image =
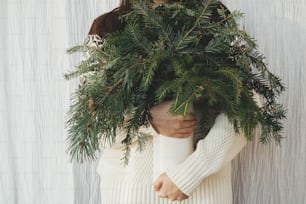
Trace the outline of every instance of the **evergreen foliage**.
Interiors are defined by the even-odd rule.
[[[103,43],[97,47],[85,44],[71,48],[67,53],[82,52],[88,53],[88,57],[79,64],[74,71],[65,75],[67,79],[86,75],[86,82],[75,92],[67,119],[68,131],[69,152],[71,157],[79,161],[95,159],[95,153],[100,150],[100,145],[113,144],[116,138],[116,130],[121,129],[126,130],[126,135],[122,142],[125,146],[124,162],[127,163],[131,142],[138,141],[141,149],[145,143],[147,136],[138,131],[140,127],[148,125],[150,117],[149,109],[154,105],[167,100],[172,100],[173,104],[170,110],[173,115],[189,115],[194,107],[198,122],[194,137],[198,139],[204,138],[216,117],[221,111],[227,115],[237,131],[241,130],[249,140],[253,140],[253,132],[258,125],[262,129],[261,142],[266,143],[273,140],[278,144],[282,138],[281,133],[283,127],[281,121],[285,116],[285,112],[282,106],[277,103],[277,98],[285,88],[280,79],[269,71],[264,61],[264,56],[257,51],[255,41],[245,31],[238,28],[237,21],[243,16],[237,11],[230,13],[218,1],[212,0],[183,0],[173,3],[147,5],[144,0],[134,0],[130,11],[121,17],[125,23],[124,29],[107,35],[103,38]],[[255,93],[261,95],[264,102],[260,107],[253,98]]]

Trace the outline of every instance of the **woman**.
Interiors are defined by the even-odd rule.
[[[123,167],[120,160],[123,146],[119,143],[111,147],[105,147],[98,166],[97,171],[101,179],[101,192],[102,204],[150,204],[173,203],[172,201],[183,201],[184,204],[232,204],[231,176],[231,160],[239,153],[246,143],[245,137],[237,134],[225,115],[221,113],[217,117],[213,126],[210,130],[206,138],[199,141],[196,146],[196,150],[182,163],[162,174],[152,183],[152,163],[153,158],[152,139],[160,134],[175,138],[183,138],[192,135],[196,122],[196,118],[192,115],[184,117],[177,116],[173,116],[168,113],[171,101],[168,101],[152,107],[150,111],[152,116],[151,126],[147,128],[142,128],[141,131],[151,134],[146,148],[142,152],[138,152],[136,143],[132,145],[129,166]],[[95,19],[90,29],[89,36],[96,43],[100,43],[95,38],[98,34],[102,39],[105,34],[119,30],[123,28],[124,24],[119,18],[120,13],[124,12],[129,8],[129,4],[123,0],[118,8]],[[162,3],[167,2],[166,0],[153,0],[153,3]],[[118,132],[118,137],[124,137],[124,134]]]

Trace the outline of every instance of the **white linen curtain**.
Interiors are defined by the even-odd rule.
[[[77,60],[65,54],[65,50],[73,45],[83,42],[91,22],[103,9],[108,10],[105,6],[115,2],[99,0],[92,1],[32,0],[1,0],[0,5],[0,83],[0,204],[62,204],[77,203],[84,204],[99,204],[99,194],[95,190],[98,186],[94,181],[94,168],[87,164],[81,165],[72,165],[65,152],[66,146],[65,140],[64,117],[69,105],[69,96],[75,87],[63,79],[63,73],[71,69]]]
[[[225,3],[232,9],[238,9],[245,13],[245,18],[243,22],[246,30],[257,40],[260,50],[265,56],[271,71],[282,78],[287,88],[286,93],[281,96],[280,100],[288,110],[286,122],[285,120],[284,139],[279,147],[273,144],[264,146],[257,143],[250,143],[235,161],[233,172],[235,203],[244,204],[285,204],[287,203],[302,204],[306,203],[306,128],[305,124],[306,120],[306,88],[305,84],[306,78],[306,11],[306,0],[300,0],[291,1],[283,0],[258,0],[254,1],[238,0],[234,1],[226,0]]]
[[[83,41],[94,18],[118,5],[118,0],[63,0],[1,0],[0,5],[0,193],[0,204],[100,204],[99,179],[95,171],[96,164],[71,164],[65,152],[66,146],[65,140],[64,117],[69,105],[69,97],[78,82],[68,82],[63,79],[63,73],[73,68],[81,56],[68,56],[64,53],[66,49]],[[306,116],[306,92],[304,83],[306,79],[305,69],[306,63],[306,0],[272,0],[268,1],[225,0],[224,2],[231,10],[239,9],[246,15],[242,23],[248,32],[258,41],[259,49],[266,56],[270,69],[284,80],[288,91],[279,100],[288,108],[288,118],[285,122],[284,139],[281,147],[270,145],[262,146],[257,142],[249,144],[234,162],[233,176],[234,204],[302,204],[306,203],[306,128],[305,124]]]
[[[65,7],[61,1],[45,1],[29,0],[25,1],[17,0],[13,1],[1,0],[1,40],[0,99],[0,178],[0,204],[63,204],[72,203],[73,193],[72,169],[65,154],[64,131],[63,119],[65,110],[67,106],[68,85],[62,78],[63,71],[68,65],[63,48],[68,46]]]

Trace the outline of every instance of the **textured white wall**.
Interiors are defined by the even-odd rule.
[[[306,120],[306,90],[305,86],[306,74],[306,11],[306,1],[302,0],[289,1],[285,0],[272,0],[268,1],[260,0],[252,1],[238,0],[232,1],[228,0],[223,2],[228,5],[230,9],[238,9],[245,13],[244,27],[258,41],[259,49],[267,58],[267,61],[271,70],[282,78],[287,88],[286,93],[280,98],[280,102],[284,104],[288,111],[287,119],[285,123],[284,136],[287,138],[283,140],[281,147],[273,145],[268,145],[264,146],[257,143],[250,143],[247,147],[235,161],[235,167],[233,173],[235,199],[235,203],[244,204],[288,204],[286,203],[302,204],[306,203],[306,128],[305,124]]]
[[[1,36],[0,42],[1,53],[0,60],[1,64],[0,71],[0,204],[67,204],[73,202],[73,187],[72,166],[68,161],[65,151],[64,113],[69,103],[67,99],[69,85],[63,79],[63,70],[70,66],[65,55],[65,49],[68,45],[68,32],[66,24],[66,8],[62,1],[16,0],[1,0],[0,22]]]

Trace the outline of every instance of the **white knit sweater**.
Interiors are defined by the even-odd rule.
[[[170,178],[189,198],[182,202],[172,202],[166,199],[159,198],[152,188],[152,172],[153,156],[152,140],[157,134],[151,127],[142,130],[152,135],[144,151],[140,152],[136,151],[137,145],[133,143],[129,164],[127,167],[123,167],[120,158],[122,158],[122,146],[118,144],[110,148],[105,148],[98,166],[97,171],[101,179],[100,183],[101,191],[102,204],[171,204],[175,203],[188,204],[232,204],[231,171],[231,160],[239,153],[246,143],[245,137],[241,134],[236,134],[232,126],[224,114],[220,114],[216,119],[215,123],[206,138],[198,142],[196,149],[186,160],[166,173]]]

